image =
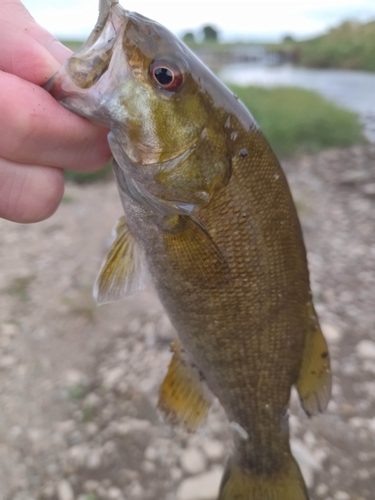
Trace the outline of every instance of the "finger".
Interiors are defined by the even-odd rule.
[[[36,23],[31,23],[28,30],[28,35],[34,39],[38,43],[43,47],[61,64],[72,54],[72,51],[65,46],[50,33],[45,29]]]
[[[41,85],[57,71],[61,64],[72,53],[69,49],[65,47],[52,35],[46,30],[37,24],[30,14],[19,1],[6,2],[0,1],[0,45],[2,48],[1,52],[0,69],[18,76],[34,83]]]
[[[52,215],[58,207],[63,195],[64,189],[64,184],[63,171],[57,168],[26,165],[22,165],[10,162],[0,158],[0,217],[16,222],[23,223],[37,222],[45,219]]]
[[[7,98],[0,99],[0,156],[14,162],[66,168],[75,170],[92,171],[102,167],[107,163],[111,155],[107,140],[107,130],[97,126],[65,109],[59,104],[43,89],[7,73],[0,73],[0,82],[1,94]]]
[[[24,34],[25,32],[18,33],[14,31],[10,33],[0,29],[0,45],[2,49],[0,61],[0,70],[10,73],[37,85],[43,85],[62,65],[47,48],[43,46],[31,37]],[[54,51],[61,61],[70,56],[71,52],[67,49],[63,51],[58,49],[51,40],[48,47]]]

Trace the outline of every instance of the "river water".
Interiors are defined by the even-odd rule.
[[[257,85],[269,87],[274,86],[296,86],[316,91],[328,99],[359,114],[364,125],[366,134],[371,141],[375,142],[375,73],[369,73],[357,71],[339,70],[329,70],[298,68],[291,66],[273,67],[245,64],[226,66],[219,74],[220,78],[227,82],[235,83],[241,85]]]

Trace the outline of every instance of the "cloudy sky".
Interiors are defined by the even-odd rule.
[[[375,19],[375,0],[249,0],[245,1],[229,0],[225,1],[209,0],[179,0],[171,1],[155,0],[151,1],[135,0],[121,0],[121,4],[129,10],[136,11],[163,24],[179,35],[186,30],[196,30],[207,22],[218,27],[224,39],[270,39],[275,40],[286,34],[291,34],[301,38],[317,34],[345,19],[351,18],[362,20]],[[24,0],[24,3],[37,21],[57,36],[68,38],[85,38],[95,24],[97,13],[98,0]]]

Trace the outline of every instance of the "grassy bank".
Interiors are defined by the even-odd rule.
[[[335,68],[370,71],[375,71],[375,21],[364,23],[353,22],[347,21],[323,35],[309,40],[298,42],[287,42],[278,47],[291,54],[293,59],[297,64],[308,67],[327,68]]]
[[[277,155],[282,158],[303,152],[308,153],[316,153],[324,149],[332,147],[346,147],[365,142],[358,116],[333,104],[314,92],[297,88],[288,88],[282,87],[270,89],[259,87],[241,87],[232,85],[231,88],[251,111]]]

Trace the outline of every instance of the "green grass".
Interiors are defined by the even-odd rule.
[[[300,153],[316,153],[324,149],[332,147],[346,147],[365,142],[362,129],[357,115],[332,104],[316,93],[298,88],[287,88],[283,87],[268,89],[260,87],[242,87],[231,85],[231,88],[250,110],[276,153],[279,157],[286,157]]]
[[[112,179],[113,176],[111,162],[103,168],[94,172],[82,172],[70,170],[65,170],[65,180],[71,181],[80,184],[86,184],[93,183],[99,181]]]
[[[87,493],[79,497],[81,499],[82,497],[82,500],[98,500],[98,498],[96,494],[92,492]]]
[[[30,292],[29,288],[34,278],[32,275],[27,277],[23,277],[15,278],[9,287],[6,288],[6,292],[10,295],[14,296],[21,302],[28,302],[30,299]]]
[[[70,388],[69,391],[68,396],[70,400],[75,401],[82,399],[86,395],[87,391],[87,389],[81,385],[78,384]]]
[[[67,47],[74,52],[83,44],[83,41],[75,40],[68,40],[60,39],[61,43],[62,43]]]

